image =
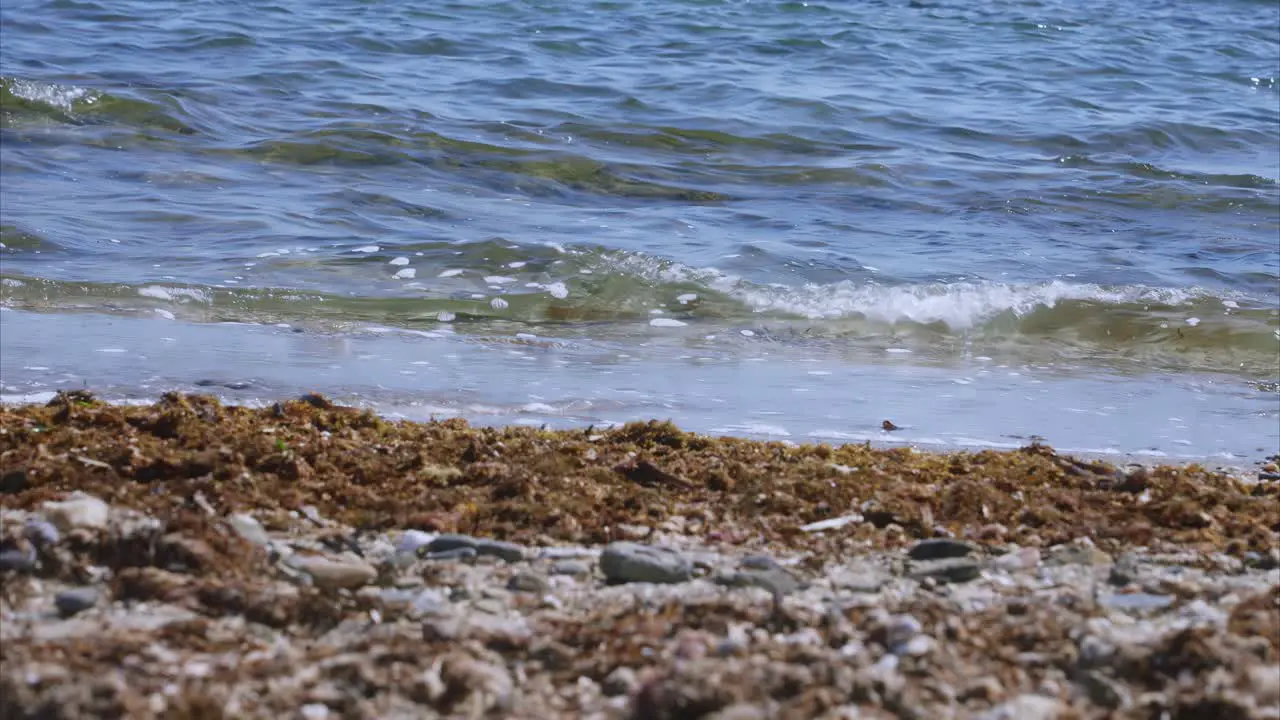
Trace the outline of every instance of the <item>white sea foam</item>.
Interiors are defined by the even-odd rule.
[[[812,283],[796,286],[752,283],[712,267],[696,268],[637,253],[608,253],[599,259],[612,272],[620,271],[654,283],[698,283],[743,302],[754,311],[784,313],[814,319],[857,317],[884,323],[913,322],[923,324],[942,323],[953,329],[967,329],[1005,313],[1020,316],[1067,301],[1089,301],[1106,304],[1134,303],[1177,306],[1212,297],[1209,292],[1196,288],[1161,288],[1136,285],[1113,287],[1057,280],[1041,283],[1012,284],[987,281],[896,285],[848,281],[824,284]]]
[[[82,100],[90,104],[94,103],[97,97],[92,91],[82,88],[15,79],[11,82],[10,91],[16,97],[45,104],[67,112],[72,111],[74,102]]]
[[[210,298],[207,292],[199,289],[179,287],[168,287],[155,285],[140,287],[137,292],[140,296],[173,302],[195,301],[209,304]]]

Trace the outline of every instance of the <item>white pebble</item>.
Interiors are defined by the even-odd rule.
[[[751,330],[740,330],[740,334],[746,337],[755,337],[755,332]]]

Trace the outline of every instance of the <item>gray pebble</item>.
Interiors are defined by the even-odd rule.
[[[557,561],[551,565],[550,570],[552,574],[559,575],[582,576],[591,574],[592,570],[592,566],[585,561],[572,559],[563,559]]]
[[[775,559],[766,555],[749,555],[742,558],[739,566],[745,569],[760,570],[773,570],[781,568]]]
[[[615,697],[630,694],[639,686],[639,677],[635,670],[625,666],[619,666],[609,673],[601,684],[601,690],[606,696]]]
[[[600,568],[606,578],[613,583],[641,582],[656,583],[676,583],[688,581],[692,576],[692,563],[676,551],[665,547],[644,545],[627,542],[615,542],[606,547],[600,558]]]
[[[24,531],[25,537],[37,547],[40,548],[56,545],[60,538],[58,530],[53,524],[46,521],[33,519],[28,521],[25,526]]]
[[[424,556],[426,560],[441,561],[462,560],[475,558],[477,554],[475,547],[454,547],[450,549],[437,552],[429,552]]]
[[[945,559],[917,563],[912,569],[911,576],[917,579],[932,578],[940,582],[968,582],[981,576],[981,569],[980,564],[971,558],[949,558]]]
[[[908,557],[914,560],[934,560],[950,558],[959,558],[969,556],[975,552],[975,548],[968,543],[948,538],[935,538],[921,541],[912,547],[908,552]]]
[[[397,554],[404,554],[408,555],[415,554],[422,548],[429,545],[437,536],[415,529],[409,529],[402,534],[397,542],[396,549]]]
[[[525,550],[523,546],[515,543],[486,539],[479,540],[475,545],[477,555],[497,557],[509,563],[521,562],[525,556]]]
[[[574,547],[545,547],[539,551],[538,556],[543,559],[554,560],[572,559],[589,558],[593,559],[599,557],[600,551],[594,548]]]
[[[475,551],[479,542],[476,538],[467,535],[451,534],[444,534],[436,537],[426,545],[425,550],[428,553],[439,553],[461,548],[467,548]]]
[[[1099,599],[1099,604],[1110,609],[1137,612],[1147,610],[1158,610],[1171,606],[1177,598],[1172,595],[1164,595],[1138,592],[1140,593],[1103,595]]]
[[[507,585],[507,589],[512,591],[521,592],[525,592],[538,595],[544,595],[548,593],[550,589],[549,585],[546,579],[535,573],[529,572],[519,572],[509,578]]]
[[[1138,564],[1136,557],[1131,554],[1125,554],[1120,557],[1111,568],[1108,577],[1108,582],[1113,585],[1120,586],[1129,585],[1137,580],[1139,571]]]
[[[36,553],[32,550],[21,550],[12,549],[8,550],[0,551],[0,571],[9,571],[28,572],[35,569],[36,565]]]
[[[783,569],[761,570],[753,570],[749,569],[718,577],[714,580],[719,584],[734,587],[757,587],[762,588],[777,596],[786,595],[794,592],[799,589],[801,584],[797,578]]]
[[[250,515],[242,513],[237,513],[228,517],[228,522],[236,533],[245,540],[260,547],[266,547],[270,545],[270,537],[257,519]]]
[[[60,613],[65,617],[73,616],[96,605],[101,594],[97,588],[87,586],[59,592],[55,597],[55,605]]]

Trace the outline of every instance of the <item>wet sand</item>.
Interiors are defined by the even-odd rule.
[[[314,396],[257,409],[225,406],[210,398],[172,394],[151,406],[115,406],[72,392],[41,406],[0,407],[0,480],[3,673],[0,702],[5,717],[524,717],[676,718],[943,717],[1280,717],[1280,488],[1274,459],[1247,473],[1220,473],[1197,466],[1125,467],[1064,456],[1041,444],[1012,451],[934,454],[899,448],[783,444],[695,435],[658,421],[597,429],[475,428],[458,419],[429,423],[395,422]]]

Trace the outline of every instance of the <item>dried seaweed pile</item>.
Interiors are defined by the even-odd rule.
[[[1279,483],[1253,482],[1195,467],[1121,468],[1059,456],[1049,448],[943,455],[855,446],[803,446],[703,437],[655,421],[599,431],[470,428],[464,422],[395,423],[312,396],[262,409],[226,407],[207,397],[170,395],[154,406],[122,408],[73,392],[42,407],[0,408],[0,613],[0,717],[327,717],[870,718],[1280,717]],[[671,584],[605,582],[598,547],[621,539],[676,546],[699,570]],[[475,542],[442,532],[507,541],[478,556]],[[913,559],[929,553],[938,572],[921,573]],[[430,543],[403,552],[408,530]],[[86,511],[71,523],[67,501]]]

